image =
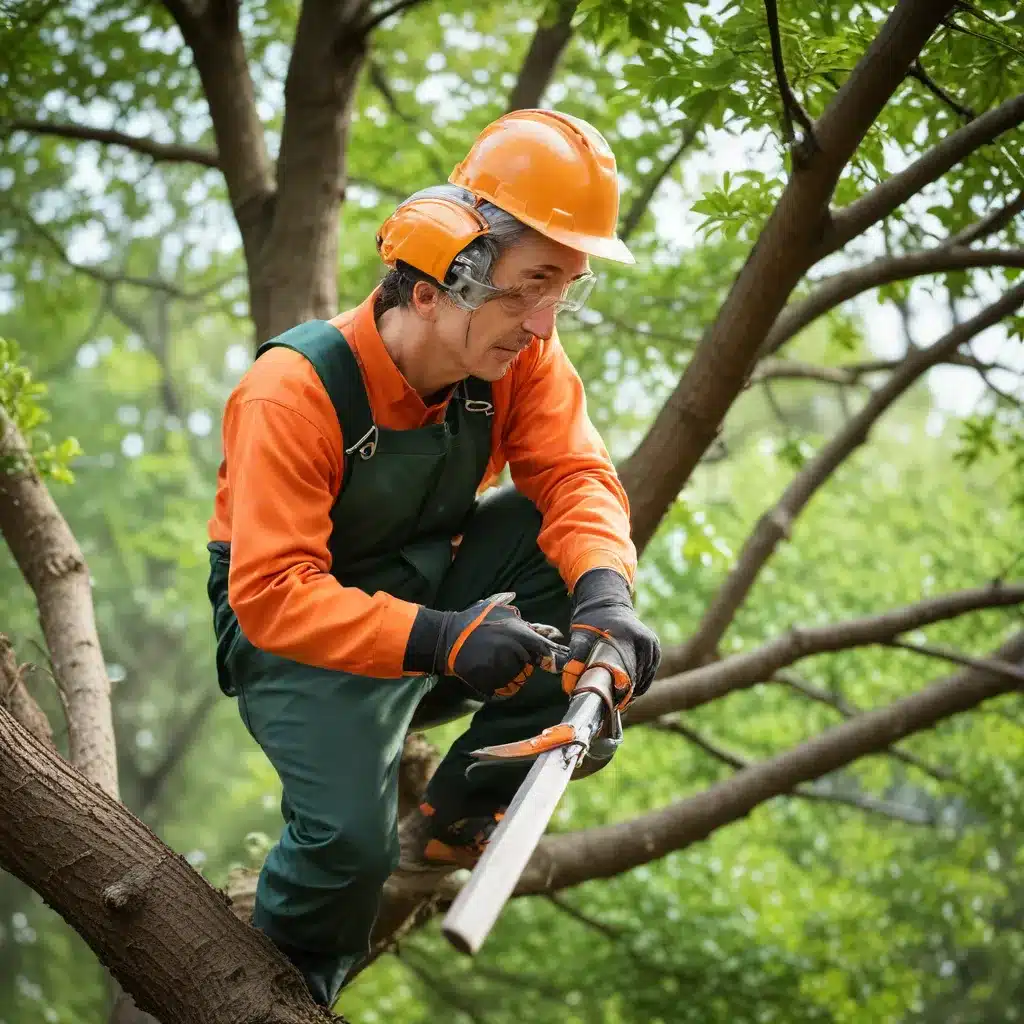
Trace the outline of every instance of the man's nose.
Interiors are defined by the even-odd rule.
[[[544,340],[549,339],[554,332],[556,315],[555,307],[553,303],[534,312],[522,322],[523,329],[532,335]]]

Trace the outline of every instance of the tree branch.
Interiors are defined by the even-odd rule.
[[[665,649],[661,671],[668,678],[659,678],[650,691],[632,705],[626,717],[629,725],[643,724],[670,713],[697,707],[730,693],[770,679],[782,669],[806,657],[865,645],[878,644],[912,630],[982,609],[1013,606],[1024,602],[1024,582],[1011,584],[995,583],[986,587],[959,591],[873,615],[815,627],[797,628],[753,651],[735,655],[707,665],[679,673],[686,651],[685,645]]]
[[[819,282],[809,296],[785,307],[766,337],[761,350],[761,358],[775,354],[784,344],[817,319],[844,302],[881,285],[925,275],[981,267],[1024,267],[1024,248],[973,250],[953,239],[950,243],[933,249],[896,256],[884,256],[863,265],[826,278]]]
[[[394,2],[370,18],[360,26],[358,31],[364,39],[390,17],[416,6],[423,2],[423,0],[394,0]]]
[[[1024,92],[983,114],[945,138],[906,169],[892,176],[846,207],[833,213],[831,226],[814,252],[815,262],[838,249],[895,210],[910,198],[978,149],[1024,121]]]
[[[82,141],[93,141],[125,148],[162,162],[177,162],[192,163],[211,168],[219,169],[219,157],[215,150],[187,144],[164,143],[114,130],[76,124],[25,119],[14,119],[1,125],[5,132],[23,131],[34,134],[51,136]]]
[[[816,147],[813,124],[791,88],[786,74],[780,32],[776,0],[764,0],[768,25],[771,50],[777,85],[782,103],[783,125],[783,140],[793,151],[795,160],[805,163]],[[797,141],[793,127],[794,118],[798,121],[803,131],[803,137]]]
[[[1000,231],[1011,223],[1017,215],[1024,211],[1024,189],[1015,198],[1005,205],[997,208],[975,223],[949,239],[948,244],[951,248],[970,245]]]
[[[955,327],[929,348],[912,351],[867,402],[803,468],[793,479],[775,506],[764,513],[745,543],[736,563],[709,606],[695,632],[687,643],[686,664],[699,664],[702,658],[714,649],[752,588],[761,570],[782,540],[790,536],[794,522],[813,496],[849,456],[866,442],[875,423],[926,371],[944,360],[961,345],[1024,304],[1024,282],[1021,282],[972,318]]]
[[[633,200],[622,222],[619,235],[625,242],[632,236],[661,184],[675,165],[694,143],[703,124],[703,119],[695,117],[687,121],[683,129],[679,143],[676,148],[663,163],[645,182],[641,190]]]
[[[250,270],[257,265],[258,252],[265,239],[275,188],[274,177],[263,126],[255,103],[255,90],[238,21],[238,0],[227,0],[205,3],[198,11],[186,0],[161,0],[180,29],[185,42],[192,52],[209,110],[218,152],[218,164],[222,170],[234,214],[238,224]]]
[[[509,96],[506,111],[534,108],[539,106],[544,93],[551,81],[558,63],[572,36],[572,19],[581,0],[555,0],[554,12],[549,18],[541,17],[519,71],[516,82]]]
[[[1024,684],[1024,670],[1014,665],[991,658],[981,658],[935,645],[890,639],[884,642],[886,646],[905,650],[987,672],[1001,674],[1017,682],[1019,686]]]
[[[862,713],[862,709],[856,706],[842,696],[812,685],[801,678],[796,673],[786,670],[782,670],[772,675],[772,680],[783,684],[811,700],[828,705],[836,710],[845,718],[852,718]],[[955,775],[946,769],[934,766],[897,746],[892,746],[885,752],[889,756],[919,770],[939,782],[959,782]]]
[[[306,0],[301,6],[285,86],[285,110],[277,169],[278,187],[268,231],[258,262],[249,260],[250,271],[255,273],[252,309],[258,340],[264,340],[308,319],[325,319],[335,314],[337,306],[337,259],[339,240],[338,194],[344,191],[347,143],[352,107],[366,50],[365,35],[359,28],[365,9],[364,0]]]
[[[88,568],[75,538],[35,467],[25,440],[5,409],[0,404],[0,460],[5,466],[0,475],[0,531],[25,579],[33,591],[55,678],[66,701],[70,758],[88,779],[116,798],[118,792],[116,750],[110,700],[110,684],[97,633]]]
[[[725,825],[747,816],[755,807],[804,783],[828,774],[864,756],[881,751],[889,745],[1014,688],[1017,684],[1004,676],[971,669],[935,683],[917,693],[843,723],[786,752],[753,765],[702,792],[659,810],[615,824],[543,838],[521,881],[518,893],[547,892],[573,886],[592,879],[611,877],[691,845]],[[1000,660],[1017,662],[1024,656],[1024,633],[1019,633],[997,653]]]
[[[925,71],[919,59],[918,60],[910,67],[909,76],[920,82],[934,95],[951,108],[955,112],[970,122],[977,116],[973,110],[957,101],[955,97],[936,83]]]
[[[0,707],[6,708],[15,719],[43,745],[53,747],[53,734],[46,714],[29,692],[24,682],[22,671],[18,666],[13,647],[8,637],[0,633]]]
[[[219,693],[207,692],[179,722],[173,732],[160,760],[154,769],[142,777],[139,790],[139,816],[144,819],[150,815],[158,803],[168,780],[185,756],[197,737],[206,719],[218,701]]]
[[[715,319],[705,333],[678,384],[638,447],[621,467],[620,474],[631,502],[633,540],[641,553],[665,513],[715,437],[725,413],[744,386],[762,343],[793,289],[809,267],[827,226],[828,204],[843,169],[938,24],[952,8],[955,0],[902,0],[894,8],[873,42],[814,126],[819,148],[805,166],[796,166],[781,197]]]
[[[934,816],[921,809],[889,801],[871,794],[843,792],[827,785],[799,785],[786,795],[791,797],[849,806],[891,819],[914,825],[934,825]],[[744,770],[752,767],[749,760],[723,748],[718,743],[687,727],[675,722],[654,722],[651,727],[683,736],[710,756],[736,770]],[[882,752],[892,755],[891,749]]]

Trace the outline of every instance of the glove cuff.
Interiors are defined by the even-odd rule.
[[[595,568],[587,571],[578,579],[573,590],[573,604],[578,607],[585,602],[596,600],[603,604],[623,604],[633,608],[632,593],[628,582],[622,574],[611,568]]]
[[[414,620],[404,655],[403,670],[410,673],[433,673],[438,671],[435,665],[441,636],[450,613],[421,606]]]

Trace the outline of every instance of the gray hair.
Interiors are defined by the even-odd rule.
[[[522,241],[530,229],[510,214],[486,201],[475,207],[487,222],[490,229],[488,234],[475,239],[456,256],[463,265],[468,265],[474,278],[486,284],[493,284],[491,274],[500,256]],[[389,308],[410,306],[415,285],[419,280],[442,286],[456,283],[456,277],[450,268],[443,283],[399,260],[383,279],[374,307],[374,313],[377,318]],[[451,184],[428,186],[412,194],[402,204],[421,198],[438,197],[457,201],[473,208],[477,198],[465,188]],[[448,296],[442,288],[442,294]]]

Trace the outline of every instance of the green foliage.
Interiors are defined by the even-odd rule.
[[[76,438],[70,437],[55,443],[44,427],[51,419],[41,401],[47,394],[47,385],[34,379],[30,371],[19,360],[19,352],[16,344],[0,336],[0,405],[25,439],[33,465],[43,476],[62,483],[73,483],[73,475],[69,467],[69,462],[83,452]],[[8,456],[5,467],[8,472],[23,471],[29,467],[17,464],[14,456]]]

